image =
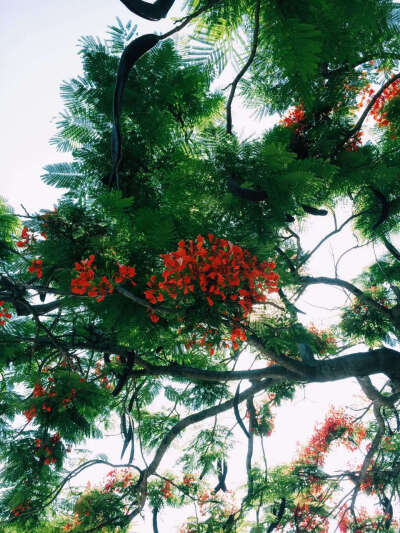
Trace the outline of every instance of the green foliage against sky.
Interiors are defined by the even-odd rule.
[[[159,531],[158,516],[170,508],[192,505],[181,532],[325,532],[337,526],[341,532],[397,531],[399,502],[400,296],[400,252],[396,246],[400,220],[400,132],[399,13],[397,5],[386,0],[300,0],[190,0],[185,18],[175,23],[174,32],[158,36],[146,54],[140,51],[139,27],[117,21],[104,40],[84,36],[79,43],[83,74],[61,85],[65,108],[60,114],[57,135],[49,141],[72,156],[71,161],[44,167],[43,182],[64,190],[55,210],[17,216],[0,198],[0,458],[2,466],[0,493],[0,527],[5,533],[123,531],[145,511],[150,512],[153,532]],[[282,454],[281,466],[270,468],[254,452],[274,430],[274,413],[307,384],[337,381],[355,377],[367,400],[360,402],[361,418],[333,408],[292,462]],[[352,281],[327,273],[316,277],[309,266],[320,245],[350,226],[359,247],[368,243],[385,251],[370,257],[370,265]],[[331,330],[305,326],[296,303],[307,288],[322,285],[320,305],[326,304],[322,287],[335,286],[348,295],[339,321]],[[278,112],[280,120],[258,137],[242,140],[232,102],[237,97],[259,117]],[[121,464],[115,465],[104,455],[82,459],[85,439],[98,438],[117,421],[121,431]],[[303,249],[302,222],[311,220],[315,226],[330,212],[336,227],[309,253]],[[356,455],[353,466],[333,475],[324,466],[329,451],[339,442]],[[83,489],[71,488],[69,482],[99,463],[112,469],[103,483]],[[152,6],[137,0],[123,2],[134,13],[156,21],[166,15],[171,2],[159,0]],[[246,475],[240,487],[229,486],[229,473],[238,459],[232,451],[238,434],[244,439],[248,453],[242,459]],[[112,161],[110,139],[116,140],[116,102],[122,105],[120,121],[121,159]],[[232,61],[237,72],[224,90],[211,89],[225,65]],[[115,89],[121,81],[121,56],[132,62],[121,102]],[[183,451],[171,471],[164,465],[178,437]],[[350,216],[340,227],[335,216],[345,206]],[[364,511],[359,504],[360,493],[369,498],[370,507]],[[186,30],[185,47],[173,40]],[[375,374],[384,375],[384,386],[378,389]],[[235,428],[227,423],[225,413],[235,417]]]

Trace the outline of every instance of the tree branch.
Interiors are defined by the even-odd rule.
[[[395,320],[396,319],[390,309],[388,309],[376,302],[371,298],[366,295],[359,289],[351,283],[341,279],[337,278],[332,278],[320,276],[321,277],[301,276],[298,281],[302,284],[306,286],[316,284],[324,284],[336,286],[341,287],[347,290],[357,297],[360,301],[382,313],[389,317],[390,319]]]
[[[400,78],[400,72],[399,74],[394,75],[385,83],[381,87],[375,94],[372,98],[368,105],[367,105],[359,119],[353,128],[347,132],[344,138],[335,149],[336,153],[340,147],[344,145],[352,136],[360,130],[366,118],[377,100],[381,95],[384,91],[387,88],[398,79]]]
[[[157,450],[151,463],[146,471],[146,475],[148,476],[154,473],[157,469],[165,453],[172,442],[184,429],[194,424],[221,413],[232,408],[235,400],[232,398],[225,402],[188,416],[177,423],[163,438]],[[269,386],[273,384],[273,380],[269,379],[265,379],[256,383],[238,395],[237,402],[240,403],[246,400],[258,392],[266,390]]]
[[[397,249],[390,241],[386,236],[382,236],[381,239],[383,243],[386,248],[397,261],[400,261],[400,253]]]
[[[338,227],[337,227],[320,240],[314,248],[308,253],[306,253],[304,259],[299,263],[299,267],[303,265],[319,248],[322,244],[328,240],[329,238],[338,233],[352,220],[358,217],[366,212],[367,211],[362,211],[362,212],[354,214],[349,217]]]
[[[257,49],[258,44],[259,24],[259,20],[260,6],[261,0],[257,0],[255,10],[255,17],[253,39],[251,51],[247,61],[235,78],[232,83],[230,93],[228,98],[226,110],[227,112],[227,118],[226,131],[228,134],[232,134],[232,104],[236,89],[239,82],[250,66],[254,59]]]

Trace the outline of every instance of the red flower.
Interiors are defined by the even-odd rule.
[[[45,391],[42,385],[38,384],[35,384],[33,392],[33,396],[35,397],[39,397],[45,395]]]
[[[9,319],[11,318],[11,314],[8,311],[8,307],[4,305],[4,300],[0,300],[0,326],[4,326],[6,322],[7,321],[3,319]]]
[[[114,275],[115,277],[115,282],[117,283],[121,283],[125,281],[126,280],[130,280],[130,281],[132,285],[136,285],[136,283],[132,281],[131,277],[132,278],[136,275],[136,271],[134,267],[129,266],[121,265],[117,262],[119,269],[119,273]]]
[[[28,421],[29,423],[37,414],[36,409],[33,405],[31,408],[24,411],[24,414]]]
[[[21,240],[17,241],[17,246],[21,248],[27,247],[29,244],[31,239],[33,239],[33,236],[29,234],[29,230],[25,225],[22,230],[21,236]]]
[[[287,115],[281,120],[281,124],[287,127],[294,125],[298,125],[299,123],[303,122],[305,118],[305,114],[304,109],[302,104],[299,104],[289,111]],[[304,126],[303,126],[298,129],[304,129]]]
[[[28,272],[32,274],[36,273],[37,277],[40,279],[42,276],[42,262],[44,262],[40,259],[34,259],[32,263],[28,269]]]
[[[154,313],[151,313],[150,318],[153,323],[157,323],[159,320],[159,316]]]

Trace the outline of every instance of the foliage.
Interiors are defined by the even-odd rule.
[[[157,517],[168,508],[194,506],[180,532],[327,532],[332,525],[343,531],[396,531],[400,496],[399,431],[400,365],[398,351],[400,320],[400,252],[395,244],[400,221],[399,72],[398,8],[387,0],[292,1],[191,0],[186,3],[193,22],[181,56],[173,40],[162,35],[146,54],[135,50],[137,27],[117,20],[106,41],[87,36],[80,40],[83,75],[61,85],[65,106],[52,144],[72,155],[72,161],[46,165],[43,179],[46,184],[66,190],[54,209],[20,217],[0,198],[0,458],[2,465],[0,513],[2,532],[50,532],[126,531],[143,510],[152,513],[153,532],[158,533]],[[310,383],[336,381],[355,377],[367,401],[360,400],[360,418],[333,407],[292,461],[282,455],[282,463],[269,468],[263,450],[281,406]],[[370,265],[353,280],[338,277],[340,258],[335,262],[335,277],[312,275],[312,259],[324,243],[350,226],[356,245],[342,254],[369,245]],[[297,306],[299,298],[311,285],[335,286],[346,293],[337,323],[328,327],[307,323]],[[242,139],[229,127],[235,90],[259,118],[276,111],[280,118],[257,138]],[[111,133],[115,143],[115,78],[127,50],[138,52],[124,90],[120,130],[122,153],[116,183],[110,148]],[[90,459],[82,447],[89,438],[101,439],[106,429],[120,427],[122,464],[113,465],[104,454]],[[332,212],[335,227],[308,252],[303,249],[303,227]],[[354,455],[353,465],[331,474],[326,462],[331,449],[340,444]],[[78,475],[97,464],[113,467],[103,481],[82,488],[71,483]],[[224,92],[209,88],[231,61],[238,72]],[[231,466],[241,459],[246,480],[232,491]],[[237,441],[243,438],[247,453],[237,455]],[[156,20],[160,1],[147,7]],[[360,493],[369,501],[366,510],[359,503]],[[374,374],[386,377],[380,388]],[[349,217],[340,225],[337,220],[346,212]],[[165,471],[169,451],[171,468]]]

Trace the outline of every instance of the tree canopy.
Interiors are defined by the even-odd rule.
[[[0,435],[1,484],[0,518],[3,532],[122,532],[147,509],[151,511],[153,532],[159,532],[158,517],[168,509],[183,506],[186,516],[180,532],[328,532],[337,527],[340,532],[398,531],[400,488],[400,358],[398,347],[400,328],[400,252],[395,243],[400,223],[400,44],[398,4],[385,0],[188,0],[184,18],[169,22],[172,29],[160,35],[158,21],[167,17],[174,0],[122,0],[139,24],[116,22],[105,41],[90,36],[80,39],[83,73],[60,87],[65,104],[52,144],[72,155],[72,162],[46,165],[43,182],[65,190],[53,211],[17,214],[2,200],[0,204]],[[283,455],[281,465],[268,468],[263,445],[272,431],[279,406],[311,383],[337,382],[355,377],[363,395],[358,416],[333,407],[294,460]],[[362,246],[379,245],[386,252],[370,257],[369,265],[353,281],[338,277],[338,259],[333,274],[314,275],[309,264],[322,245],[350,227],[355,239],[354,257]],[[298,300],[313,285],[329,287],[339,287],[347,296],[339,322],[327,330],[305,325]],[[98,438],[117,419],[121,433],[121,463],[113,465],[105,455],[82,458],[80,447],[87,438]],[[236,97],[254,113],[254,121],[277,112],[279,119],[258,137],[242,139],[232,103]],[[335,227],[308,252],[303,246],[303,220],[316,224],[331,215]],[[335,473],[325,468],[328,453],[338,442],[354,453],[358,462]],[[240,487],[229,485],[229,473],[237,461],[230,452],[238,435],[247,443],[243,461],[246,477]],[[84,489],[68,488],[77,475],[100,464],[111,467],[105,480]],[[224,90],[212,89],[227,65],[235,72]],[[154,21],[154,34],[138,36],[140,17]],[[171,449],[179,437],[182,451],[172,470]],[[233,413],[235,425],[227,423],[226,413]]]

